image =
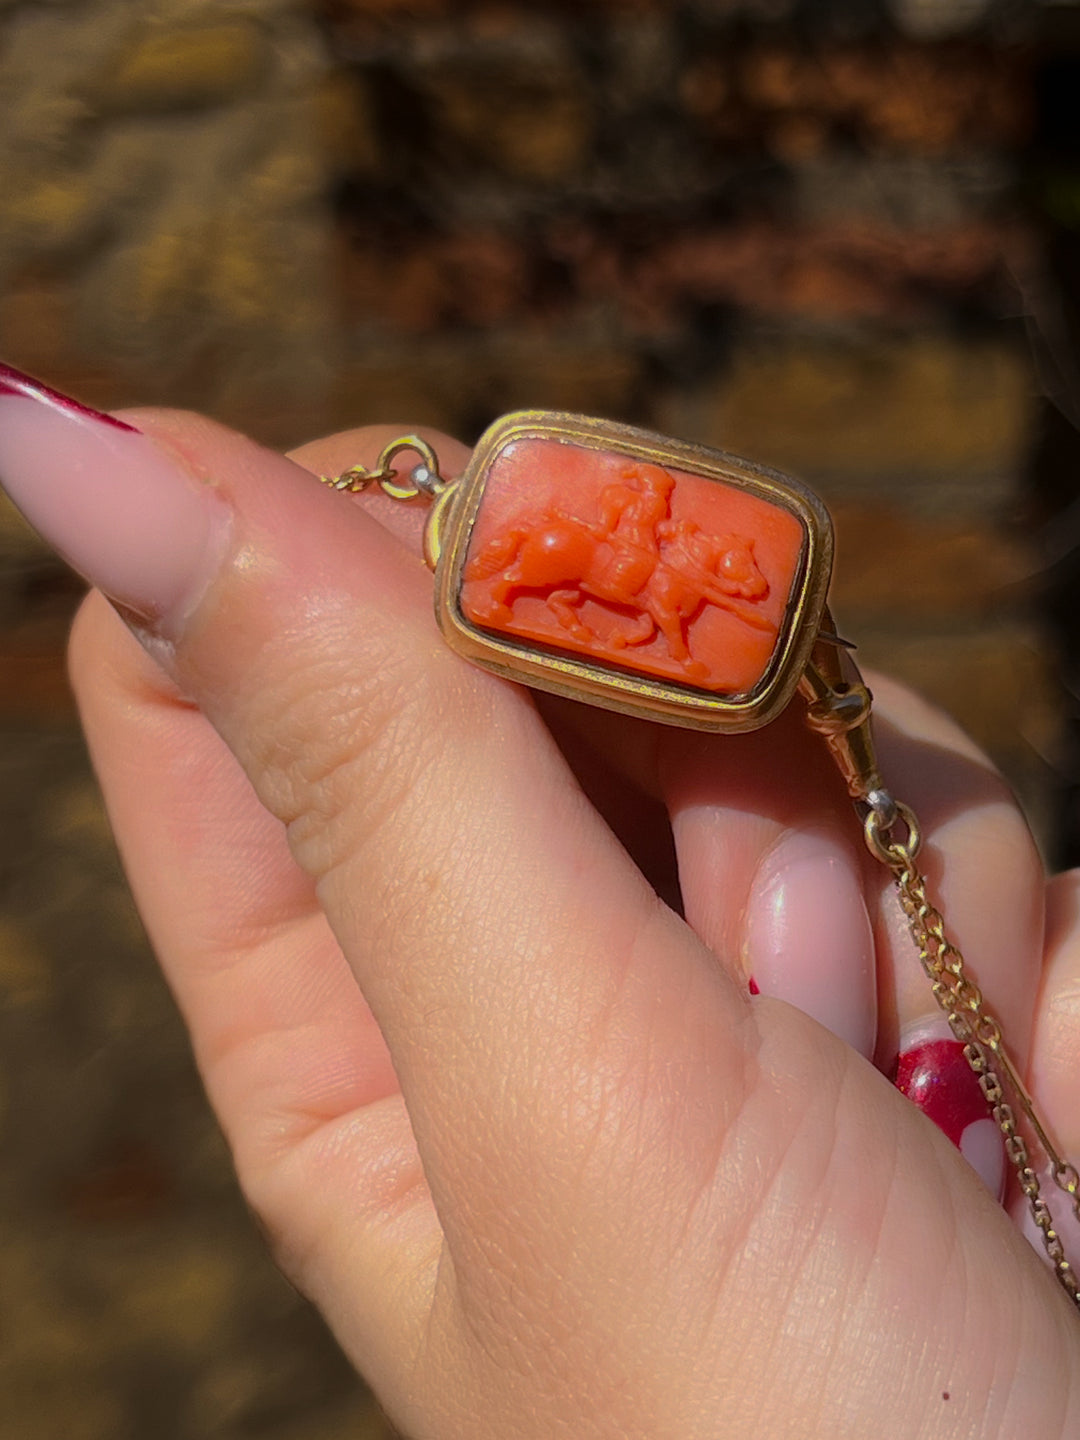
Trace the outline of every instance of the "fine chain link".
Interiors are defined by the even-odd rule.
[[[898,813],[909,829],[908,841],[886,840],[876,812],[870,809],[866,818],[866,839],[872,853],[892,870],[900,901],[935,998],[957,1039],[964,1043],[964,1056],[975,1075],[1002,1135],[1005,1147],[1057,1278],[1076,1306],[1080,1307],[1080,1281],[1065,1252],[1011,1104],[1007,1099],[1000,1071],[1026,1115],[1045,1154],[1053,1181],[1070,1199],[1073,1214],[1080,1223],[1080,1178],[1075,1167],[1060,1158],[1006,1049],[999,1024],[987,1007],[980,989],[966,971],[963,955],[946,934],[944,919],[927,894],[926,881],[915,862],[920,841],[916,819],[908,807],[897,804]]]

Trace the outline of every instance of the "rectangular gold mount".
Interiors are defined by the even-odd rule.
[[[833,555],[832,523],[820,499],[793,479],[722,452],[619,424],[556,412],[526,411],[503,416],[482,435],[443,522],[436,579],[436,612],[446,642],[470,661],[523,684],[628,714],[701,730],[739,732],[764,726],[787,706],[806,666],[824,613]],[[768,656],[751,684],[725,689],[723,635]],[[574,542],[583,554],[594,543],[603,582],[548,563],[547,557]],[[771,584],[748,575],[746,553],[760,557],[785,546],[791,562],[770,562],[780,578]],[[739,517],[744,535],[715,535],[696,521],[697,511],[722,514],[724,505]],[[492,538],[484,536],[489,485],[509,518]],[[527,603],[551,636],[514,633],[518,613]],[[699,617],[707,613],[716,658],[697,659]],[[596,616],[610,628],[608,639],[594,639],[598,653],[587,653]],[[566,468],[578,479],[569,500],[553,474]],[[528,584],[547,562],[548,590]],[[527,572],[524,535],[540,559]],[[757,662],[731,659],[733,676]],[[613,601],[612,574],[624,587]],[[653,628],[647,649],[638,638]],[[588,496],[590,470],[598,476]]]

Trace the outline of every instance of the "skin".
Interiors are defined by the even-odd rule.
[[[834,836],[867,900],[878,944],[879,1065],[892,1059],[900,1027],[928,1011],[927,989],[826,754],[795,713],[749,737],[700,737],[543,700],[467,666],[442,646],[431,618],[431,580],[418,558],[422,512],[375,497],[351,503],[316,486],[300,467],[330,473],[374,456],[391,431],[358,431],[304,447],[296,465],[195,417],[140,413],[138,427],[217,485],[235,517],[230,553],[173,643],[140,645],[109,602],[92,595],[75,626],[71,667],[90,742],[138,902],[182,1011],[244,1187],[287,1273],[313,1299],[404,1433],[419,1440],[707,1440],[725,1436],[988,1440],[1080,1434],[1080,1319],[1015,1226],[943,1137],[866,1060],[791,1006],[747,994],[741,958],[743,920],[759,867],[787,835],[815,826]],[[877,682],[884,771],[927,826],[927,868],[959,944],[968,952],[1066,1152],[1080,1151],[1080,882],[1074,873],[1045,885],[1029,836],[999,777],[947,720],[895,686]],[[466,452],[435,435],[445,470],[456,474]],[[665,906],[677,863],[686,919]]]

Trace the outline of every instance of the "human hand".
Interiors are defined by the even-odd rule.
[[[857,1051],[787,1004],[746,993],[746,959],[837,1031],[873,1050],[873,993],[865,974],[868,917],[876,936],[880,1063],[930,1008],[882,875],[863,857],[848,805],[821,746],[793,714],[749,737],[698,737],[545,701],[469,668],[442,647],[430,615],[430,580],[417,557],[418,513],[324,493],[299,467],[202,421],[158,413],[133,417],[152,441],[50,411],[48,425],[77,425],[82,485],[108,526],[79,522],[68,466],[38,417],[22,431],[3,414],[0,468],[15,497],[85,573],[109,590],[147,646],[141,649],[101,597],[90,600],[76,628],[72,667],[96,761],[142,912],[182,1008],[247,1194],[269,1230],[284,1268],[320,1307],[405,1434],[437,1440],[514,1436],[1064,1436],[1078,1433],[1077,1319],[1034,1254],[956,1151]],[[1042,880],[1027,833],[998,780],[954,728],[909,697],[883,685],[883,768],[927,824],[932,877],[955,932],[1014,1040],[1033,1034],[1029,1073],[1052,1126],[1075,1152],[1080,949],[1074,876],[1052,885],[1044,960]],[[306,447],[300,463],[323,472],[374,457],[386,435],[368,431]],[[763,893],[798,913],[786,934],[745,934]],[[670,815],[687,924],[656,898],[672,885],[661,814]],[[465,452],[435,441],[451,474]]]

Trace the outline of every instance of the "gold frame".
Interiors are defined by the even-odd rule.
[[[448,645],[469,660],[502,676],[559,695],[631,715],[695,729],[734,733],[760,728],[776,717],[789,703],[810,658],[825,607],[833,557],[833,526],[823,503],[800,482],[711,448],[674,440],[634,427],[560,412],[520,411],[501,417],[483,434],[462,477],[452,486],[453,502],[439,510],[435,604],[437,619]],[[763,680],[750,695],[721,697],[658,678],[629,673],[569,652],[546,652],[531,642],[485,631],[462,616],[458,601],[465,559],[491,465],[507,444],[524,439],[556,440],[680,470],[743,489],[797,516],[807,539],[774,654]]]

